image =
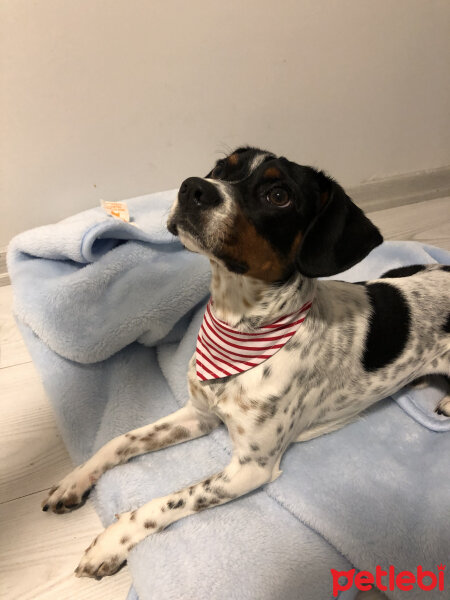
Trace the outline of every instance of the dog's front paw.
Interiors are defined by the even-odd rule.
[[[435,410],[436,413],[440,415],[444,415],[448,417],[450,417],[450,395],[448,395],[441,399],[441,400]]]
[[[127,513],[120,516],[119,520],[112,524],[99,535],[86,550],[84,555],[75,571],[76,577],[91,577],[99,579],[105,576],[112,575],[119,571],[125,563],[129,552],[134,545],[131,534],[124,526],[124,521],[128,522]]]
[[[57,485],[51,488],[46,499],[42,501],[42,511],[50,510],[59,514],[65,513],[75,509],[83,505],[89,495],[92,486],[95,480],[86,473],[82,467],[77,467]]]

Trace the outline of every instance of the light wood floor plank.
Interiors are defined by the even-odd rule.
[[[40,510],[40,502],[42,494],[38,493],[0,505],[0,600],[125,600],[131,581],[126,567],[113,578],[107,578],[100,582],[89,579],[78,579],[72,574],[84,551],[103,527],[89,501],[78,511],[64,515],[44,513]]]
[[[450,198],[442,198],[400,207],[373,212],[368,215],[380,229],[385,239],[396,240],[412,240],[433,245],[450,250]]]
[[[24,342],[15,322],[12,312],[12,288],[9,284],[8,286],[0,287],[0,369],[10,366],[32,361]]]
[[[102,529],[101,523],[89,501],[81,510],[69,515],[57,515],[42,513],[40,503],[45,494],[42,490],[47,489],[70,471],[73,466],[61,439],[53,414],[39,378],[11,313],[12,292],[10,287],[0,288],[0,351],[1,355],[0,382],[0,402],[1,406],[0,435],[0,600],[45,600],[124,600],[132,583],[127,567],[113,578],[99,582],[74,578],[73,571],[85,548]]]
[[[63,444],[50,406],[33,363],[28,363],[0,370],[0,381],[2,414],[0,422],[0,489],[0,503],[50,487],[73,468],[67,452]]]

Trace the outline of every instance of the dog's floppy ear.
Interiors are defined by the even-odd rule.
[[[318,174],[321,179],[321,193],[322,205],[305,232],[297,253],[296,264],[299,271],[307,277],[324,277],[334,275],[346,270],[366,257],[372,249],[382,243],[383,239],[378,229],[350,199],[340,185],[322,173]]]

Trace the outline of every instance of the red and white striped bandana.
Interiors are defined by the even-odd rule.
[[[260,327],[258,332],[250,333],[244,333],[232,328],[213,314],[212,305],[212,299],[208,303],[200,330],[198,335],[196,349],[196,371],[198,378],[202,381],[221,378],[244,372],[260,364],[278,352],[297,331],[301,324],[305,319],[313,301],[308,301],[298,310],[278,319],[273,323]]]

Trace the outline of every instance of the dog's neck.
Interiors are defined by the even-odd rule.
[[[214,312],[218,318],[224,321],[231,327],[244,332],[251,332],[263,325],[271,323],[282,317],[295,311],[313,298],[316,286],[316,280],[307,278],[298,273],[294,273],[289,279],[281,283],[269,283],[255,278],[233,273],[215,260],[210,260],[212,272],[211,287],[211,294]]]

